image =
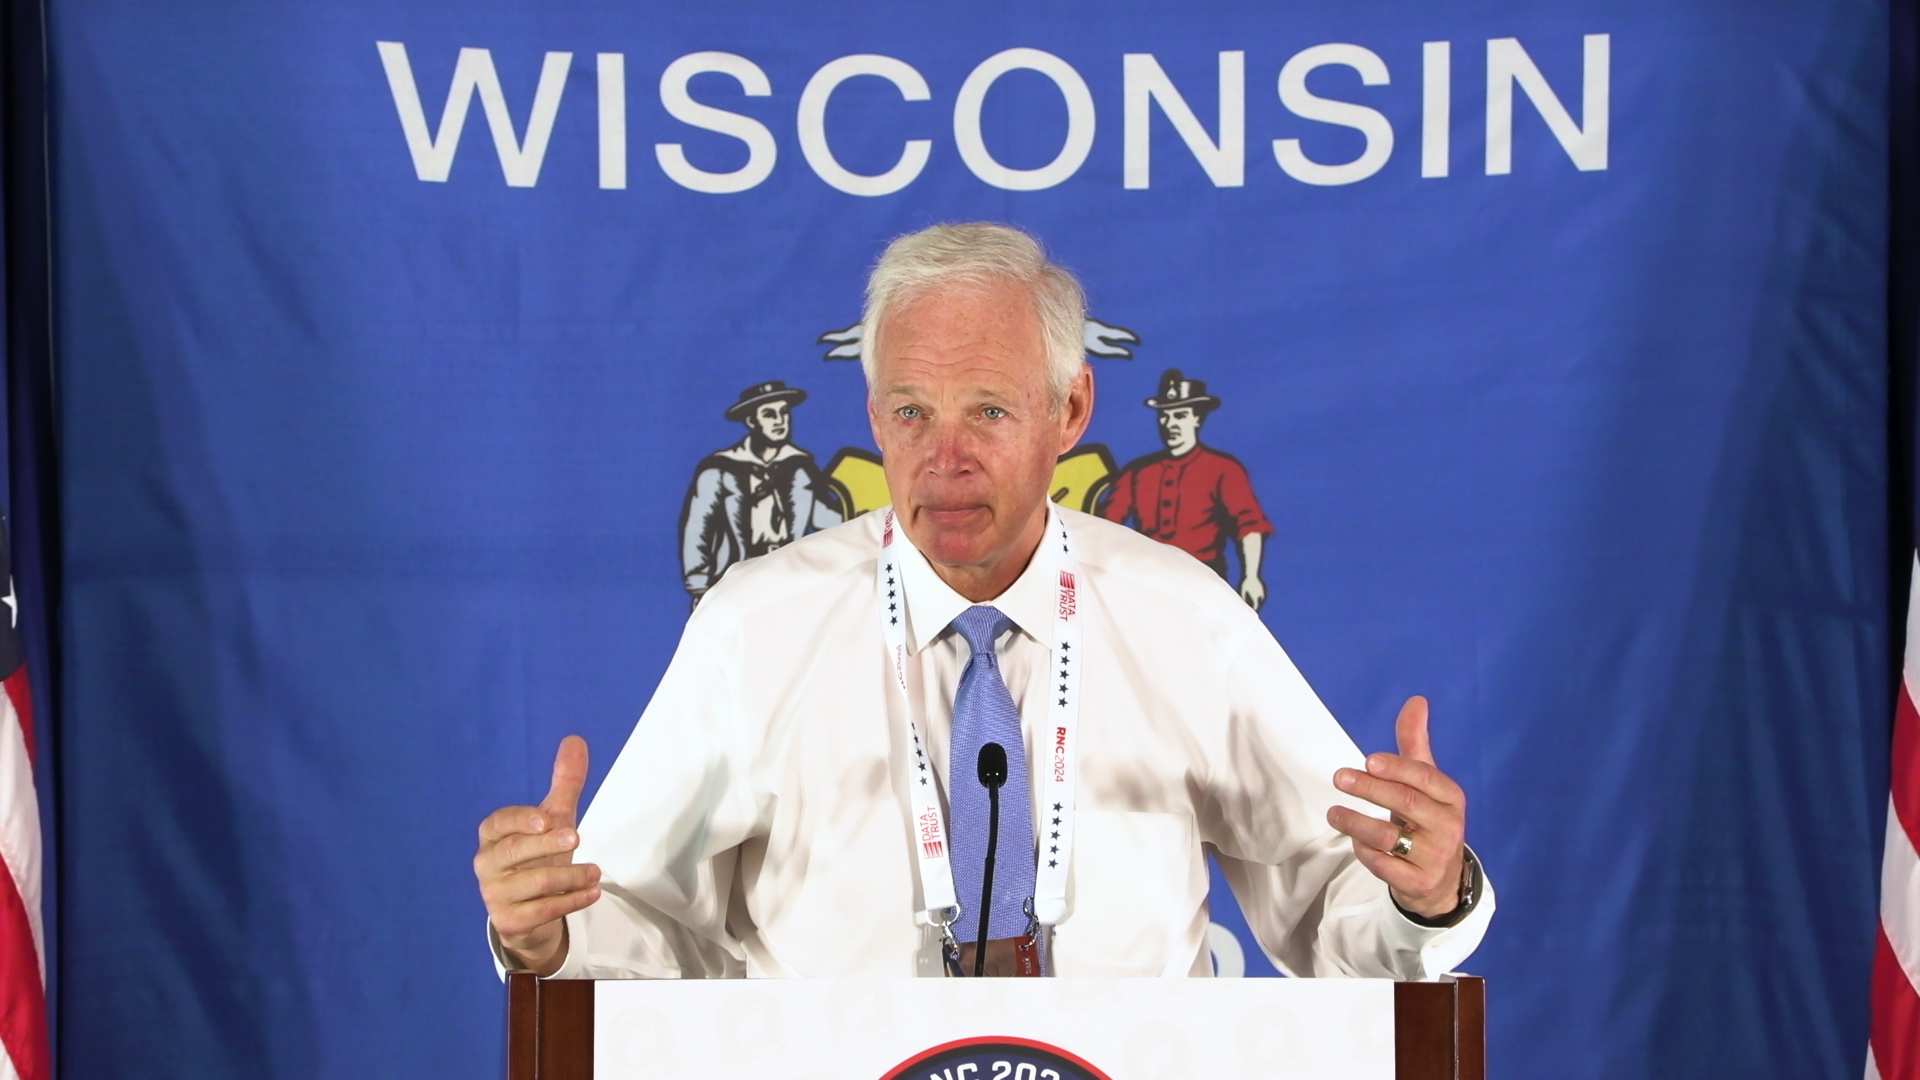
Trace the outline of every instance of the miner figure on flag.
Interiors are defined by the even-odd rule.
[[[1103,517],[1185,550],[1227,579],[1229,544],[1237,547],[1242,569],[1239,595],[1256,611],[1263,605],[1267,590],[1260,575],[1264,538],[1274,532],[1255,495],[1246,469],[1237,458],[1202,444],[1199,435],[1208,415],[1223,403],[1207,391],[1205,381],[1190,379],[1177,369],[1168,369],[1162,376],[1159,393],[1143,402],[1157,413],[1159,434],[1166,449],[1134,460],[1117,473],[1099,511]]]
[[[768,553],[803,536],[839,524],[848,515],[813,455],[792,442],[793,409],[808,397],[805,391],[774,379],[747,387],[724,413],[726,420],[744,424],[748,432],[740,442],[714,452],[700,462],[687,492],[680,524],[683,581],[694,605],[733,563]]]

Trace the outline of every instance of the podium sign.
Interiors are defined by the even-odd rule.
[[[1484,1077],[1484,983],[1468,977],[1423,985],[1379,980],[1027,979],[971,980],[542,981],[518,975],[509,980],[509,1080],[735,1080],[1158,1080],[1286,1077],[1290,1080],[1479,1080]]]
[[[781,980],[688,983],[600,982],[595,989],[594,1077],[598,1080],[639,1080],[675,1076],[713,1080],[767,1080],[769,1076],[876,1080],[1148,1080],[1186,1076],[1223,1080],[1284,1076],[1292,1080],[1393,1080],[1393,982],[1384,980],[1071,979]]]

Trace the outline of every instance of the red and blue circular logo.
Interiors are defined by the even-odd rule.
[[[880,1080],[1111,1080],[1106,1074],[1088,1062],[1062,1049],[1029,1039],[988,1036],[953,1041],[925,1050],[887,1072]]]

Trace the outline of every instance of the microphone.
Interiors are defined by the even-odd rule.
[[[1007,781],[1008,763],[1005,750],[998,742],[988,742],[981,747],[977,762],[978,779],[989,793],[989,828],[984,866],[982,896],[979,915],[974,972],[975,978],[984,976],[987,949],[997,842],[1000,789]]]
[[[988,742],[980,749],[977,765],[978,775],[980,783],[989,789],[990,793],[997,793],[999,788],[1005,784],[1007,778],[1008,760],[1004,749],[998,742]]]

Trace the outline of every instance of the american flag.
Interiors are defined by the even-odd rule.
[[[1920,697],[1920,558],[1916,558],[1916,572],[1910,597],[1902,683],[1896,707],[1888,816],[1882,881],[1881,914],[1872,981],[1872,1021],[1866,1075],[1870,1080],[1920,1080],[1920,855],[1915,854],[1920,847],[1920,712],[1916,712],[1916,699]]]
[[[7,872],[0,874],[0,1051],[0,1080],[48,1080],[52,1077],[44,986],[45,958],[41,913],[41,835],[33,769],[34,745],[31,703],[17,625],[19,606],[12,583],[4,520],[0,520],[0,577],[7,585],[0,614],[0,671],[4,671],[4,695],[0,695],[0,858]]]

